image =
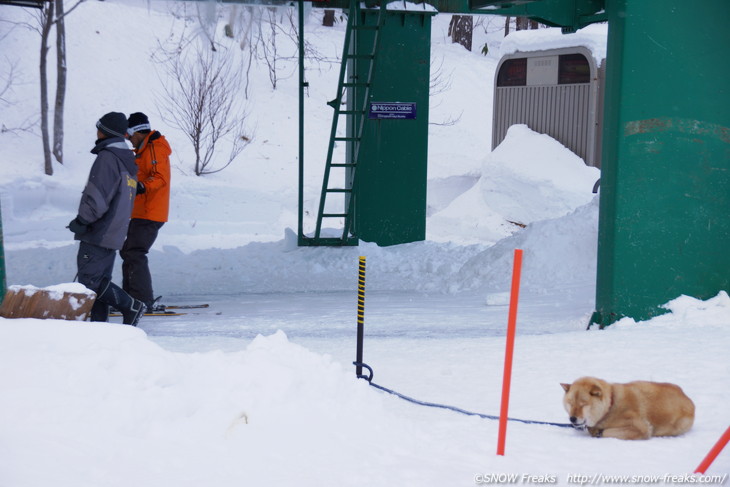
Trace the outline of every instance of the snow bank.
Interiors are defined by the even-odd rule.
[[[484,289],[490,291],[503,291],[510,289],[515,248],[524,250],[521,285],[524,289],[541,292],[567,285],[580,285],[591,286],[595,285],[597,253],[598,197],[596,196],[591,202],[560,218],[535,222],[522,231],[497,243],[468,260],[451,280],[452,289]]]

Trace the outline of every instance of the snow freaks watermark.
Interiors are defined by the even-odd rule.
[[[508,485],[512,484],[539,485],[575,485],[579,486],[592,485],[726,485],[729,474],[715,475],[680,474],[629,475],[593,474],[545,474],[491,473],[479,473],[474,476],[474,482],[478,485]]]

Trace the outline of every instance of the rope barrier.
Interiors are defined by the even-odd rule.
[[[416,399],[372,382],[373,372],[372,368],[366,364],[362,363],[353,362],[354,365],[365,368],[370,372],[370,376],[359,376],[357,377],[367,380],[370,385],[382,391],[390,394],[417,405],[448,410],[470,416],[476,416],[484,419],[495,420],[499,420],[500,416],[490,415],[469,411],[453,406],[424,401]],[[518,422],[525,424],[529,424],[546,425],[567,428],[573,428],[573,425],[566,423],[560,423],[531,420],[527,420],[515,418],[507,418],[508,421]]]
[[[364,320],[365,296],[366,264],[366,256],[359,256],[358,281],[357,320],[357,332],[356,359],[353,363],[356,368],[356,374],[357,378],[364,379],[372,386],[380,390],[396,396],[411,403],[418,405],[449,410],[462,414],[472,416],[477,416],[484,419],[496,420],[500,420],[500,416],[495,416],[472,412],[452,406],[423,401],[418,400],[374,383],[372,381],[374,373],[372,368],[363,362]],[[536,424],[563,427],[574,427],[570,424],[557,423],[529,420],[525,420],[506,417],[506,411],[505,414],[506,420],[528,424]],[[363,375],[363,369],[368,370],[368,375]]]

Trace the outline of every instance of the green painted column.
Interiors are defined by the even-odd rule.
[[[374,77],[368,100],[358,99],[358,105],[369,113],[365,119],[355,185],[355,231],[359,239],[383,246],[425,240],[426,206],[430,59],[431,18],[436,12],[415,9],[406,11],[389,10],[381,31],[380,47],[374,67]],[[367,55],[372,45],[373,30],[362,30],[357,33],[355,50],[359,54]],[[361,11],[365,24],[377,25],[378,9]],[[370,64],[365,60],[358,62],[357,77],[362,80],[367,79],[366,69]]]
[[[730,17],[730,3],[726,0],[605,0],[609,23],[600,207],[596,307],[592,322],[604,327],[625,316],[643,320],[662,313],[661,305],[681,295],[707,299],[724,290],[730,290],[730,80],[730,30],[726,25]]]

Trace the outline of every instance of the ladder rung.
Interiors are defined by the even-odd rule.
[[[329,165],[331,166],[329,167],[346,167],[344,168],[351,167],[356,167],[356,164],[354,163],[333,163]]]
[[[348,193],[352,192],[352,189],[344,188],[329,188],[325,191],[332,193]]]
[[[359,141],[359,137],[335,137],[334,140],[337,141]]]
[[[341,218],[346,217],[349,215],[345,213],[346,214],[322,214],[322,217],[325,218]]]

